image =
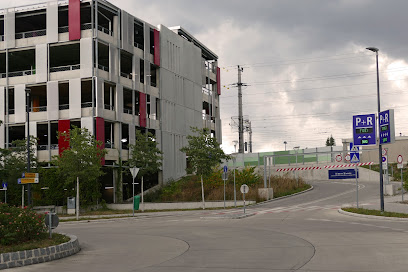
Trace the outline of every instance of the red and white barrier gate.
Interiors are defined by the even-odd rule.
[[[357,166],[361,166],[372,165],[373,163],[374,162],[370,162],[366,163],[360,163],[348,164],[334,165],[324,166],[324,168],[348,168]]]
[[[323,169],[320,167],[297,167],[293,168],[282,168],[275,170],[278,172],[282,172],[297,171],[312,170],[319,169]]]

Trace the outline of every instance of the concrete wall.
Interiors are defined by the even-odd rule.
[[[166,210],[189,209],[198,209],[202,208],[202,202],[188,202],[166,203],[156,203],[144,202],[145,210]],[[132,204],[107,204],[108,208],[115,210],[132,210]],[[223,201],[215,201],[213,202],[205,202],[205,208],[221,208],[225,206]],[[234,207],[234,201],[226,201],[226,207]],[[246,205],[251,205],[257,203],[254,201],[246,201]],[[237,201],[237,206],[243,206],[243,201]],[[139,208],[141,210],[141,202]]]
[[[382,145],[382,148],[387,148],[388,150],[387,154],[389,163],[396,163],[398,155],[402,155],[405,162],[408,160],[408,137],[404,136],[400,137],[396,137],[396,141],[392,144]],[[359,148],[363,150],[360,156],[361,162],[373,162],[378,165],[379,157],[378,145],[375,146],[371,146],[361,147]],[[348,149],[350,141],[352,143],[352,139],[343,139],[343,147]]]

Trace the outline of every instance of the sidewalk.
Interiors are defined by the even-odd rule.
[[[385,196],[384,199],[384,210],[390,212],[407,213],[408,215],[408,204],[405,204],[401,203],[402,199],[402,197],[400,193],[399,195],[393,196]],[[363,205],[359,205],[359,208],[371,209],[375,210],[379,210],[381,209],[380,204],[380,199],[377,200],[373,201],[372,202],[371,200],[369,204],[364,203]],[[405,193],[404,194],[404,201],[408,201],[408,192],[407,192]],[[355,203],[352,205],[355,206]]]

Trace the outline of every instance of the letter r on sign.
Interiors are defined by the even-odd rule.
[[[372,126],[373,125],[372,121],[372,117],[367,117],[367,125],[371,125]]]

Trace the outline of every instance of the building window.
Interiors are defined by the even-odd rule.
[[[121,50],[121,60],[120,64],[121,68],[121,76],[130,79],[134,78],[133,77],[132,72],[133,74],[133,55],[125,51]]]
[[[37,124],[37,149],[40,150],[48,150],[48,136],[49,138],[48,131],[48,124]]]
[[[129,149],[129,125],[127,124],[122,124],[122,140],[121,138],[122,149],[127,150]]]
[[[24,12],[20,13],[16,13],[15,20],[15,39],[20,39],[36,37],[41,36],[46,36],[46,10],[36,10],[34,11]]]
[[[64,110],[69,109],[69,83],[67,82],[65,83],[59,83],[58,91],[59,93],[59,110]]]
[[[114,111],[115,109],[114,105],[115,105],[116,87],[113,85],[105,82],[104,85],[104,107],[106,110],[110,110]]]
[[[73,44],[66,45],[50,46],[49,50],[50,58],[50,73],[56,72],[76,70],[80,70],[80,43],[75,43]]]
[[[134,31],[134,46],[142,50],[144,50],[144,26],[142,22],[136,21],[135,20]]]
[[[111,149],[115,148],[114,137],[114,123],[109,122],[105,122],[105,148],[111,148]]]
[[[123,112],[127,114],[133,114],[133,110],[132,103],[133,103],[132,96],[133,91],[129,89],[124,88],[123,93]]]
[[[35,53],[35,49],[28,49],[30,50],[25,50],[13,51],[9,52],[8,58],[9,72],[9,77],[24,76],[31,75],[35,74],[35,60],[36,56]]]
[[[105,44],[99,42],[98,45],[98,69],[108,72],[109,72],[109,46]]]
[[[81,107],[83,108],[87,108],[92,107],[92,81],[90,80],[85,80],[81,82]]]

